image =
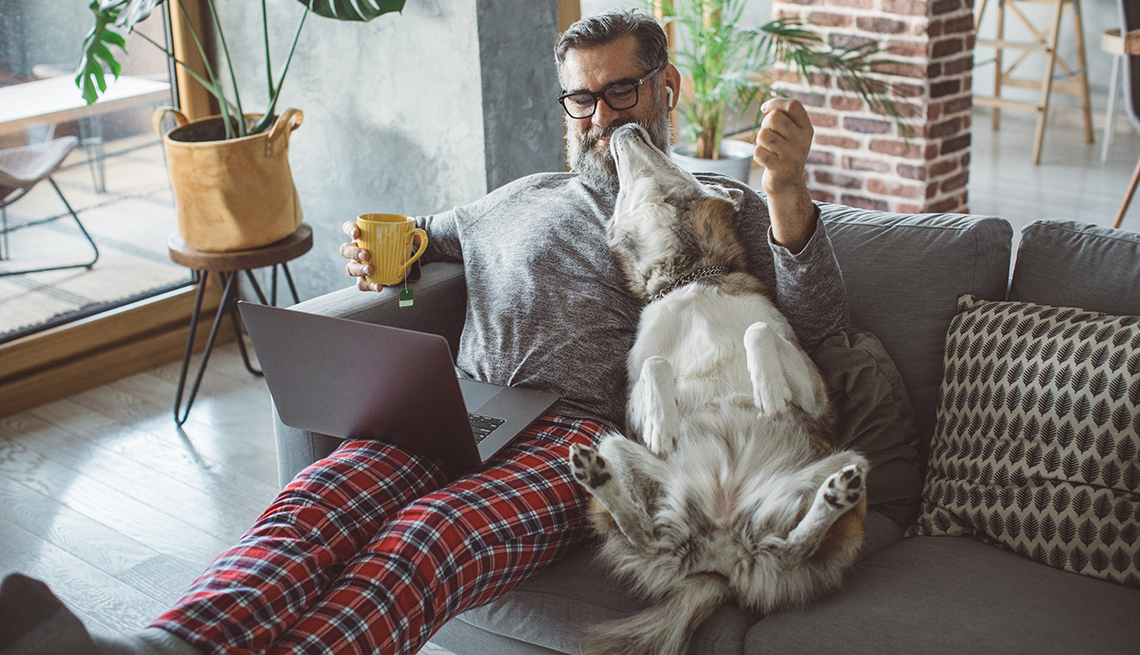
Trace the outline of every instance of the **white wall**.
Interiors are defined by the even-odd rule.
[[[1086,56],[1089,72],[1090,98],[1095,112],[1103,114],[1108,92],[1112,58],[1101,50],[1100,41],[1105,30],[1120,27],[1118,0],[1080,0]],[[995,51],[993,47],[978,47],[975,51],[974,94],[992,97],[995,66],[993,62]],[[1072,16],[1070,12],[1062,21],[1058,53],[1073,70],[1078,68],[1077,60],[1076,35]],[[1005,39],[1018,41],[1033,41],[1033,35],[1018,16],[1007,8],[1005,22]],[[1042,79],[1046,57],[1041,53],[1034,53],[1014,71],[1017,76],[1038,80]],[[1021,3],[1020,7],[1040,31],[1048,26],[1052,6],[1047,4]],[[980,39],[994,39],[996,34],[997,0],[989,0],[978,33]],[[1039,99],[1039,92],[1027,89],[1004,87],[1002,97],[1035,102]],[[1081,99],[1074,95],[1054,93],[1050,102],[1079,108]],[[1003,65],[1006,69],[1021,53],[1006,49],[1003,53]],[[1058,75],[1063,70],[1058,66]]]

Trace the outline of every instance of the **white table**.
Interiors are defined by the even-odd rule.
[[[170,83],[123,75],[113,82],[108,75],[110,84],[106,92],[93,104],[87,106],[72,76],[45,79],[22,84],[0,87],[0,134],[20,133],[35,125],[52,124],[99,117],[103,114],[141,105],[170,100]],[[98,121],[93,121],[94,135],[84,135],[83,140],[88,152],[88,159],[93,164],[96,191],[104,192],[104,184],[101,125]]]
[[[144,104],[169,100],[171,86],[167,83],[141,78],[122,76],[110,84],[106,93],[94,104],[87,106],[72,76],[51,78],[22,84],[0,87],[0,134],[20,132],[35,124],[68,122]]]

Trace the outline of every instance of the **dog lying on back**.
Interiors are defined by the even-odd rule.
[[[627,413],[631,439],[610,436],[595,449],[574,445],[569,454],[573,475],[594,496],[590,521],[603,539],[602,557],[654,604],[629,618],[593,628],[585,653],[682,655],[693,632],[721,604],[733,598],[746,608],[767,612],[804,603],[838,584],[862,544],[867,460],[853,451],[835,451],[833,421],[824,382],[758,278],[745,271],[745,252],[734,227],[743,192],[703,185],[652,145],[642,127],[625,124],[610,139],[621,185],[616,210],[607,228],[609,243],[624,269],[631,292],[647,302],[628,364],[632,384]]]

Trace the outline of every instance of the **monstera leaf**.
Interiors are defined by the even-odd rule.
[[[149,17],[164,0],[92,0],[89,7],[95,17],[95,25],[83,40],[81,60],[76,75],[76,83],[88,105],[94,102],[108,88],[107,71],[115,78],[121,74],[121,66],[111,48],[115,47],[124,52],[126,44],[125,38],[137,23]],[[310,12],[323,17],[345,21],[366,22],[385,14],[402,10],[406,0],[297,0]],[[240,98],[237,89],[233,89],[233,102],[224,95],[221,81],[208,71],[206,79],[190,70],[192,76],[216,97],[224,114],[242,116]],[[272,115],[275,102],[304,23],[303,16],[287,60],[282,68],[280,77],[275,81],[272,76],[268,40],[265,44],[265,67],[269,82],[271,102],[265,113],[266,120]],[[206,3],[221,46],[218,53],[224,61],[216,62],[232,72],[234,62],[230,60],[222,27],[218,21],[213,0],[201,0]],[[159,48],[178,65],[183,64],[156,42]],[[263,20],[267,25],[266,2],[262,0]],[[205,50],[198,34],[193,32],[200,49]],[[264,29],[265,38],[268,39],[268,29]],[[264,128],[265,121],[257,127]]]
[[[125,49],[125,35],[129,30],[124,31],[117,23],[127,0],[92,0],[89,6],[95,17],[96,23],[94,27],[86,36],[83,42],[83,51],[76,77],[76,84],[80,87],[84,100],[89,104],[95,102],[100,94],[106,90],[105,70],[108,69],[116,79],[122,70],[109,46]]]
[[[298,0],[314,13],[324,17],[347,21],[355,21],[366,22],[386,13],[402,10],[406,0]]]

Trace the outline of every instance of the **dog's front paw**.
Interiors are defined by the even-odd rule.
[[[828,477],[822,486],[819,493],[829,506],[838,511],[845,511],[859,502],[865,492],[866,471],[862,465],[854,464],[846,467]]]
[[[674,434],[661,429],[657,425],[646,425],[644,436],[644,441],[648,450],[656,456],[662,459],[666,459],[671,454],[677,450],[677,443]]]
[[[576,444],[570,445],[569,460],[571,471],[577,481],[591,491],[601,488],[613,478],[604,459],[594,449]]]
[[[790,387],[780,384],[768,384],[762,388],[758,386],[754,389],[754,403],[759,411],[758,417],[779,421],[783,419],[791,404],[792,395]]]

